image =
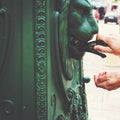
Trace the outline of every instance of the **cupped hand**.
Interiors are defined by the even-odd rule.
[[[104,72],[100,73],[98,75],[94,75],[94,81],[96,86],[104,89],[110,90],[114,90],[120,87],[120,73],[112,72],[110,73]]]

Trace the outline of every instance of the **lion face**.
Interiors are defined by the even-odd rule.
[[[80,53],[81,51],[81,55],[79,56],[83,56],[83,55],[85,51],[84,52],[84,47],[87,43],[88,41],[92,39],[93,35],[97,33],[98,31],[98,26],[96,21],[93,16],[93,8],[89,1],[87,0],[71,0],[70,3],[70,5],[68,17],[68,34],[70,38],[69,42],[72,42],[71,50],[72,48],[74,49],[70,51],[74,53],[75,54],[77,53],[75,53],[78,49]],[[77,47],[79,48],[74,48]]]

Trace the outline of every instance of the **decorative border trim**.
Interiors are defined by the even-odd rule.
[[[36,103],[36,114],[37,120],[47,120],[48,117],[47,112],[47,80],[47,4],[46,6],[47,0],[33,0],[34,2],[34,20],[34,41],[35,61],[35,85]]]

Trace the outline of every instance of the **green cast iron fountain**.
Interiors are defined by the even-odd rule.
[[[85,84],[90,80],[85,78],[83,72],[84,74],[83,62],[82,58],[85,52],[91,52],[99,55],[104,57],[104,55],[93,50],[93,46],[98,43],[94,42],[89,42],[92,38],[94,34],[98,33],[98,27],[96,22],[92,14],[92,10],[93,8],[89,0],[85,0],[4,0],[0,0],[0,51],[1,55],[0,60],[0,120],[89,120],[85,88]]]

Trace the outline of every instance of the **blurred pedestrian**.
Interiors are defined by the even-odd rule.
[[[99,22],[100,15],[97,8],[94,8],[93,11],[93,15],[96,21]]]
[[[98,11],[95,11],[95,12],[94,16],[97,22],[99,22],[100,15],[99,15]]]

